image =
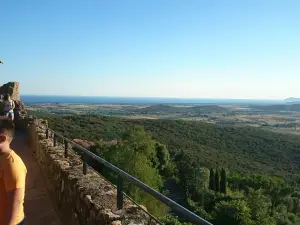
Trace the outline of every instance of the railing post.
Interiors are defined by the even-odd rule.
[[[83,174],[86,175],[87,173],[87,166],[86,157],[84,153],[83,152],[81,156],[83,163]]]
[[[49,137],[49,129],[47,127],[46,132],[46,139],[50,138]]]
[[[123,178],[120,174],[118,177],[117,190],[117,207],[119,210],[123,209],[123,201],[124,197],[123,196],[124,182]]]
[[[64,140],[64,155],[66,159],[68,156],[68,144],[67,140]]]
[[[57,141],[57,137],[54,132],[53,137],[53,146],[56,147]]]

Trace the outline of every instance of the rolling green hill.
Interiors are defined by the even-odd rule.
[[[224,113],[228,111],[228,110],[219,106],[215,105],[204,105],[188,107],[181,107],[163,104],[157,104],[159,105],[154,105],[146,107],[146,108],[139,109],[135,112],[144,113],[150,113],[148,114],[155,113],[161,113],[165,114],[176,113]]]
[[[138,125],[144,126],[146,131],[150,131],[155,139],[167,145],[172,155],[182,150],[189,155],[196,162],[203,166],[209,167],[225,167],[237,172],[246,173],[262,173],[272,175],[280,176],[286,179],[297,179],[300,175],[300,140],[299,136],[285,135],[262,130],[258,128],[221,126],[199,122],[191,122],[176,120],[138,120],[96,116],[69,116],[67,117],[48,117],[50,126],[64,135],[70,138],[76,138],[85,139],[93,141],[101,139],[108,140],[120,138],[121,134],[129,128]]]
[[[288,104],[284,105],[277,105],[263,106],[255,105],[251,106],[251,108],[260,110],[269,111],[294,111],[299,112],[300,110],[300,104]]]

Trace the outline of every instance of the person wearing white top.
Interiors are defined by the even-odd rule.
[[[4,116],[10,118],[12,120],[14,120],[14,111],[15,105],[13,100],[11,99],[9,94],[5,94],[7,95],[4,95],[3,102],[4,106],[3,108],[3,112]]]

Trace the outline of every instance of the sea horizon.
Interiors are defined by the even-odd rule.
[[[244,99],[210,98],[186,98],[164,97],[121,97],[99,96],[75,96],[53,95],[21,95],[21,99],[25,104],[44,103],[55,103],[84,104],[283,104],[287,103],[283,100],[265,99]]]

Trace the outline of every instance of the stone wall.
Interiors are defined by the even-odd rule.
[[[55,203],[57,212],[58,212],[64,225],[76,225],[121,224],[150,224],[157,224],[152,220],[148,214],[143,211],[129,200],[124,200],[124,210],[117,210],[116,205],[117,192],[115,187],[89,167],[87,174],[83,175],[82,169],[83,165],[79,157],[75,154],[69,154],[68,158],[64,158],[64,150],[63,146],[58,144],[57,147],[53,147],[53,142],[52,138],[46,139],[45,132],[45,127],[47,123],[44,121],[35,119],[28,127],[28,140],[31,147],[34,148],[38,162],[41,168],[51,195]]]
[[[20,95],[19,82],[9,82],[1,86],[0,87],[0,95],[2,95],[9,94],[13,100],[20,101]]]

